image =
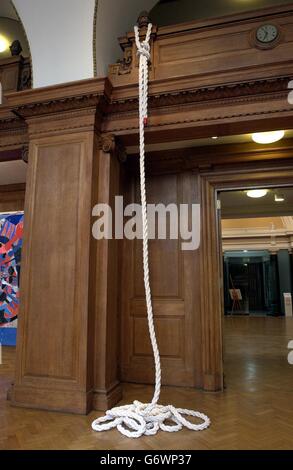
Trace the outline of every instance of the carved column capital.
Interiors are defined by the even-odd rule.
[[[114,153],[116,145],[115,136],[114,134],[101,134],[100,139],[100,149],[105,153]]]
[[[25,146],[22,147],[21,152],[21,156],[22,160],[26,163],[28,163],[29,151],[29,147],[25,145]]]
[[[113,155],[117,156],[118,160],[122,163],[126,161],[127,157],[127,155],[126,150],[122,142],[113,134],[101,134],[100,139],[100,149],[105,153],[110,153]]]

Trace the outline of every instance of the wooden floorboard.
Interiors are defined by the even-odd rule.
[[[234,317],[225,319],[224,325],[225,335],[225,374],[226,390],[222,393],[209,393],[183,388],[163,387],[161,403],[200,410],[210,416],[212,424],[208,430],[198,433],[186,430],[172,434],[160,432],[154,437],[144,437],[138,440],[130,440],[122,436],[115,430],[104,433],[96,433],[91,430],[91,421],[100,414],[94,411],[87,416],[83,416],[16,408],[12,407],[6,399],[6,393],[13,379],[15,348],[3,348],[3,363],[0,367],[0,449],[12,450],[21,449],[141,449],[149,450],[166,449],[293,449],[293,366],[288,364],[287,358],[288,352],[287,347],[289,340],[293,340],[293,319],[277,318],[248,318]],[[125,384],[123,404],[135,400],[148,401],[152,395],[152,387],[146,386]]]

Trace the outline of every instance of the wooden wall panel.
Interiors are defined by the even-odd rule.
[[[153,41],[151,55],[150,79],[155,83],[165,79],[183,79],[179,85],[180,89],[206,86],[210,87],[219,84],[273,77],[292,73],[291,56],[293,37],[293,12],[292,4],[216,18],[212,18],[163,27],[153,27],[152,36]],[[110,66],[109,73],[113,84],[121,86],[137,82],[138,70],[138,63],[133,31],[119,40],[124,53],[124,62]],[[256,29],[263,24],[273,24],[278,27],[280,33],[277,39],[270,44],[263,46],[256,42]],[[178,88],[174,88],[174,92],[178,92]]]
[[[17,184],[13,185],[0,186],[0,212],[18,211],[22,211],[24,209],[25,189],[25,184]]]
[[[150,254],[150,264],[151,286],[153,294],[156,298],[180,298],[182,294],[180,275],[181,254],[179,250],[179,240],[160,240],[156,239],[149,242]],[[147,184],[147,197],[148,204],[156,204],[163,203],[167,205],[172,204],[177,204],[177,202],[182,200],[182,181],[175,175],[168,175],[168,177],[162,178],[154,176]],[[135,298],[144,296],[143,270],[142,255],[142,241],[135,240],[135,248],[133,264],[134,266],[134,294]],[[136,203],[140,201],[140,195],[139,188],[137,185],[136,190]],[[156,263],[158,259],[164,260],[164,262]],[[166,265],[171,268],[166,270]]]
[[[120,399],[121,393],[117,377],[117,342],[113,338],[113,330],[118,322],[117,299],[117,248],[106,241],[96,241],[92,236],[92,208],[99,202],[111,202],[116,192],[116,182],[119,177],[119,161],[112,153],[112,142],[115,149],[114,136],[102,137],[99,131],[102,115],[99,105],[108,101],[111,85],[107,79],[94,79],[11,94],[7,98],[16,113],[24,119],[28,127],[29,149],[21,287],[21,299],[17,345],[16,378],[11,395],[12,405],[81,413],[86,413],[94,407],[107,407]],[[8,116],[10,129],[13,118],[5,111],[4,118]]]
[[[273,73],[268,69],[273,65],[279,64],[283,66],[289,58],[293,40],[293,16],[282,17],[271,15],[270,21],[280,27],[280,42],[268,51],[256,47],[254,36],[254,32],[258,26],[269,20],[264,17],[235,23],[225,24],[221,29],[218,26],[203,30],[199,28],[181,37],[163,37],[155,43],[155,55],[157,59],[155,78],[160,79],[172,76],[201,75],[216,74],[225,76],[242,70],[256,78],[258,73],[264,74],[264,69],[269,75]],[[262,65],[262,71],[258,68]]]
[[[160,354],[166,358],[184,358],[184,318],[174,318],[166,316],[165,318],[156,318],[156,333],[160,347]],[[152,357],[152,352],[146,318],[134,316],[133,321],[133,330],[134,334],[133,349],[133,356],[148,356]]]
[[[30,57],[24,58],[20,55],[1,59],[0,60],[0,82],[2,86],[2,96],[0,96],[0,101],[5,104],[6,100],[5,94],[11,92],[19,90],[23,90],[31,87],[31,66]]]
[[[23,272],[21,283],[21,303],[17,349],[17,375],[12,395],[12,403],[21,406],[35,406],[48,409],[59,409],[84,413],[90,406],[92,381],[87,365],[87,359],[92,344],[88,339],[88,331],[92,321],[89,309],[89,281],[90,225],[93,160],[93,137],[87,132],[74,135],[51,136],[33,140],[30,146],[26,206],[26,220],[24,233]]]
[[[76,243],[78,234],[75,229],[78,225],[78,213],[77,209],[81,191],[79,170],[83,152],[82,143],[69,143],[60,145],[40,146],[37,150],[35,173],[35,214],[32,227],[33,237],[30,249],[30,263],[34,274],[29,285],[30,313],[27,324],[26,359],[24,375],[55,377],[67,379],[77,379],[77,373],[74,349],[75,336],[74,329],[83,322],[81,304],[76,308],[75,302],[79,299],[78,292],[82,290],[82,286],[72,285],[72,279],[76,278],[77,267],[76,262]],[[44,342],[47,327],[52,331],[59,330],[59,335],[49,334]],[[44,276],[44,263],[46,263],[46,276]],[[44,302],[44,292],[48,301]],[[50,178],[46,177],[50,170]],[[43,360],[39,361],[40,356]]]

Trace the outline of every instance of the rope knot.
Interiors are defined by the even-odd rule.
[[[145,41],[144,41],[140,43],[138,48],[137,49],[137,55],[145,57],[149,62],[151,57],[150,50],[150,45]]]

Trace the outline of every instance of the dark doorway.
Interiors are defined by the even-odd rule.
[[[246,253],[230,252],[226,252],[224,256],[224,270],[225,314],[258,315],[278,315],[280,311],[280,305],[278,279],[278,268],[275,255],[271,255],[268,251],[256,251],[248,252]],[[235,289],[239,289],[241,296],[238,305],[233,304],[233,299],[231,293]]]
[[[265,188],[224,191],[220,193],[221,209],[221,220],[224,275],[224,309],[225,315],[286,316],[285,298],[292,302],[292,283],[293,279],[292,264],[293,208],[293,188],[289,187],[281,188]]]

